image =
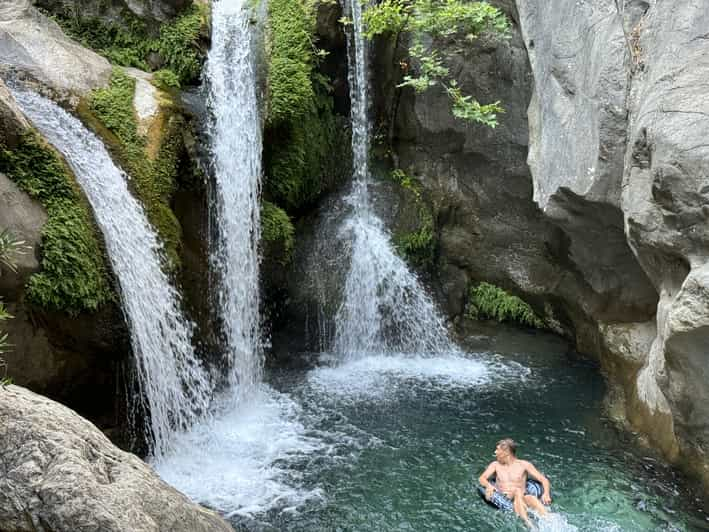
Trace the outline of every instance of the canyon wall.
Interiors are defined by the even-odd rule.
[[[384,128],[390,128],[394,165],[420,180],[435,208],[437,243],[433,282],[450,317],[462,314],[470,282],[490,281],[524,297],[561,332],[574,339],[579,351],[599,360],[609,383],[608,403],[610,415],[627,422],[668,458],[709,482],[709,428],[707,362],[709,339],[709,299],[707,295],[707,218],[709,214],[709,150],[707,143],[709,96],[706,90],[709,10],[694,1],[666,2],[596,0],[583,2],[519,0],[494,2],[509,15],[513,25],[508,39],[483,36],[471,45],[437,41],[436,46],[465,91],[485,103],[500,99],[506,111],[495,130],[454,119],[446,93],[436,89],[420,94],[395,87],[401,78],[402,49],[394,49],[389,39],[377,43],[375,59],[380,77],[377,113]]]

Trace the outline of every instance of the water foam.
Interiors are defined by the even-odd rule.
[[[451,389],[477,389],[485,385],[498,385],[510,379],[523,380],[530,374],[529,369],[517,364],[504,364],[475,357],[468,357],[455,352],[433,357],[415,353],[389,353],[377,355],[367,355],[335,365],[316,368],[308,374],[308,382],[316,390],[326,395],[356,400],[379,400],[396,394],[399,389],[411,389],[412,383],[418,389],[428,388]],[[333,357],[326,355],[322,360],[331,361]]]
[[[224,397],[220,407],[213,417],[192,427],[190,431],[177,437],[174,443],[174,452],[155,461],[153,465],[162,478],[194,499],[229,516],[254,516],[275,508],[285,509],[302,504],[309,499],[320,496],[318,490],[300,489],[289,465],[299,456],[311,454],[324,447],[319,439],[310,436],[300,420],[301,408],[289,397],[263,384],[253,388],[250,398],[246,401],[239,393]]]

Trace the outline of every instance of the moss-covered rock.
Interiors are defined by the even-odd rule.
[[[176,182],[180,158],[184,149],[182,142],[182,130],[185,126],[185,120],[168,94],[163,91],[159,97],[159,108],[145,135],[139,132],[133,101],[136,81],[119,68],[115,68],[108,88],[95,90],[79,105],[78,110],[81,117],[95,132],[101,136],[114,157],[130,176],[133,190],[143,203],[149,220],[160,236],[164,246],[169,270],[178,269],[180,264],[181,227],[171,208],[171,202],[177,186]]]
[[[74,314],[84,311],[95,311],[104,303],[113,298],[100,239],[88,205],[63,159],[33,131],[29,130],[21,136],[14,149],[8,149],[0,143],[0,171],[6,174],[23,190],[42,204],[48,214],[48,219],[42,230],[41,271],[31,276],[26,291],[30,301],[44,309],[62,311]]]
[[[169,78],[172,83],[193,84],[197,82],[206,53],[205,43],[208,37],[208,5],[201,2],[192,2],[173,19],[159,23],[146,16],[141,17],[126,6],[114,5],[96,5],[87,10],[84,5],[44,0],[41,4],[67,34],[86,47],[94,50],[116,65],[138,68],[147,71],[170,71],[162,74],[161,79]]]
[[[261,206],[261,229],[262,243],[265,244],[264,255],[270,261],[274,261],[282,265],[286,265],[290,262],[294,248],[294,227],[289,217],[285,211],[268,201],[264,201]]]
[[[429,269],[433,266],[435,259],[436,237],[433,207],[424,198],[422,186],[419,180],[407,174],[400,169],[396,169],[389,173],[389,178],[400,187],[402,194],[406,196],[405,202],[413,206],[413,210],[409,214],[408,219],[397,225],[401,226],[394,236],[394,243],[398,252],[414,266],[425,269]]]
[[[322,194],[332,189],[350,174],[349,155],[349,134],[346,127],[347,119],[334,113],[333,102],[329,80],[317,71],[321,53],[315,46],[316,13],[312,5],[302,0],[270,0],[268,12],[268,91],[266,125],[264,137],[265,191],[267,198],[291,213],[297,214],[312,206]]]

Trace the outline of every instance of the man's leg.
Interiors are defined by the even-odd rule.
[[[548,511],[547,509],[536,496],[532,495],[524,495],[524,500],[525,504],[534,510],[539,513],[540,516],[544,516],[547,515]]]
[[[531,528],[532,526],[528,516],[523,492],[520,488],[514,492],[513,497],[513,505],[515,513],[521,517],[527,526]]]

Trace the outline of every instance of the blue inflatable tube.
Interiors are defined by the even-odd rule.
[[[478,486],[478,492],[486,503],[498,509],[509,511],[513,511],[513,504],[512,500],[507,498],[505,495],[498,491],[494,491],[490,500],[487,499],[485,495],[485,490],[482,486]],[[532,495],[540,499],[544,491],[542,485],[537,481],[529,478],[526,483],[525,491],[525,495]],[[494,486],[494,482],[490,483]]]

